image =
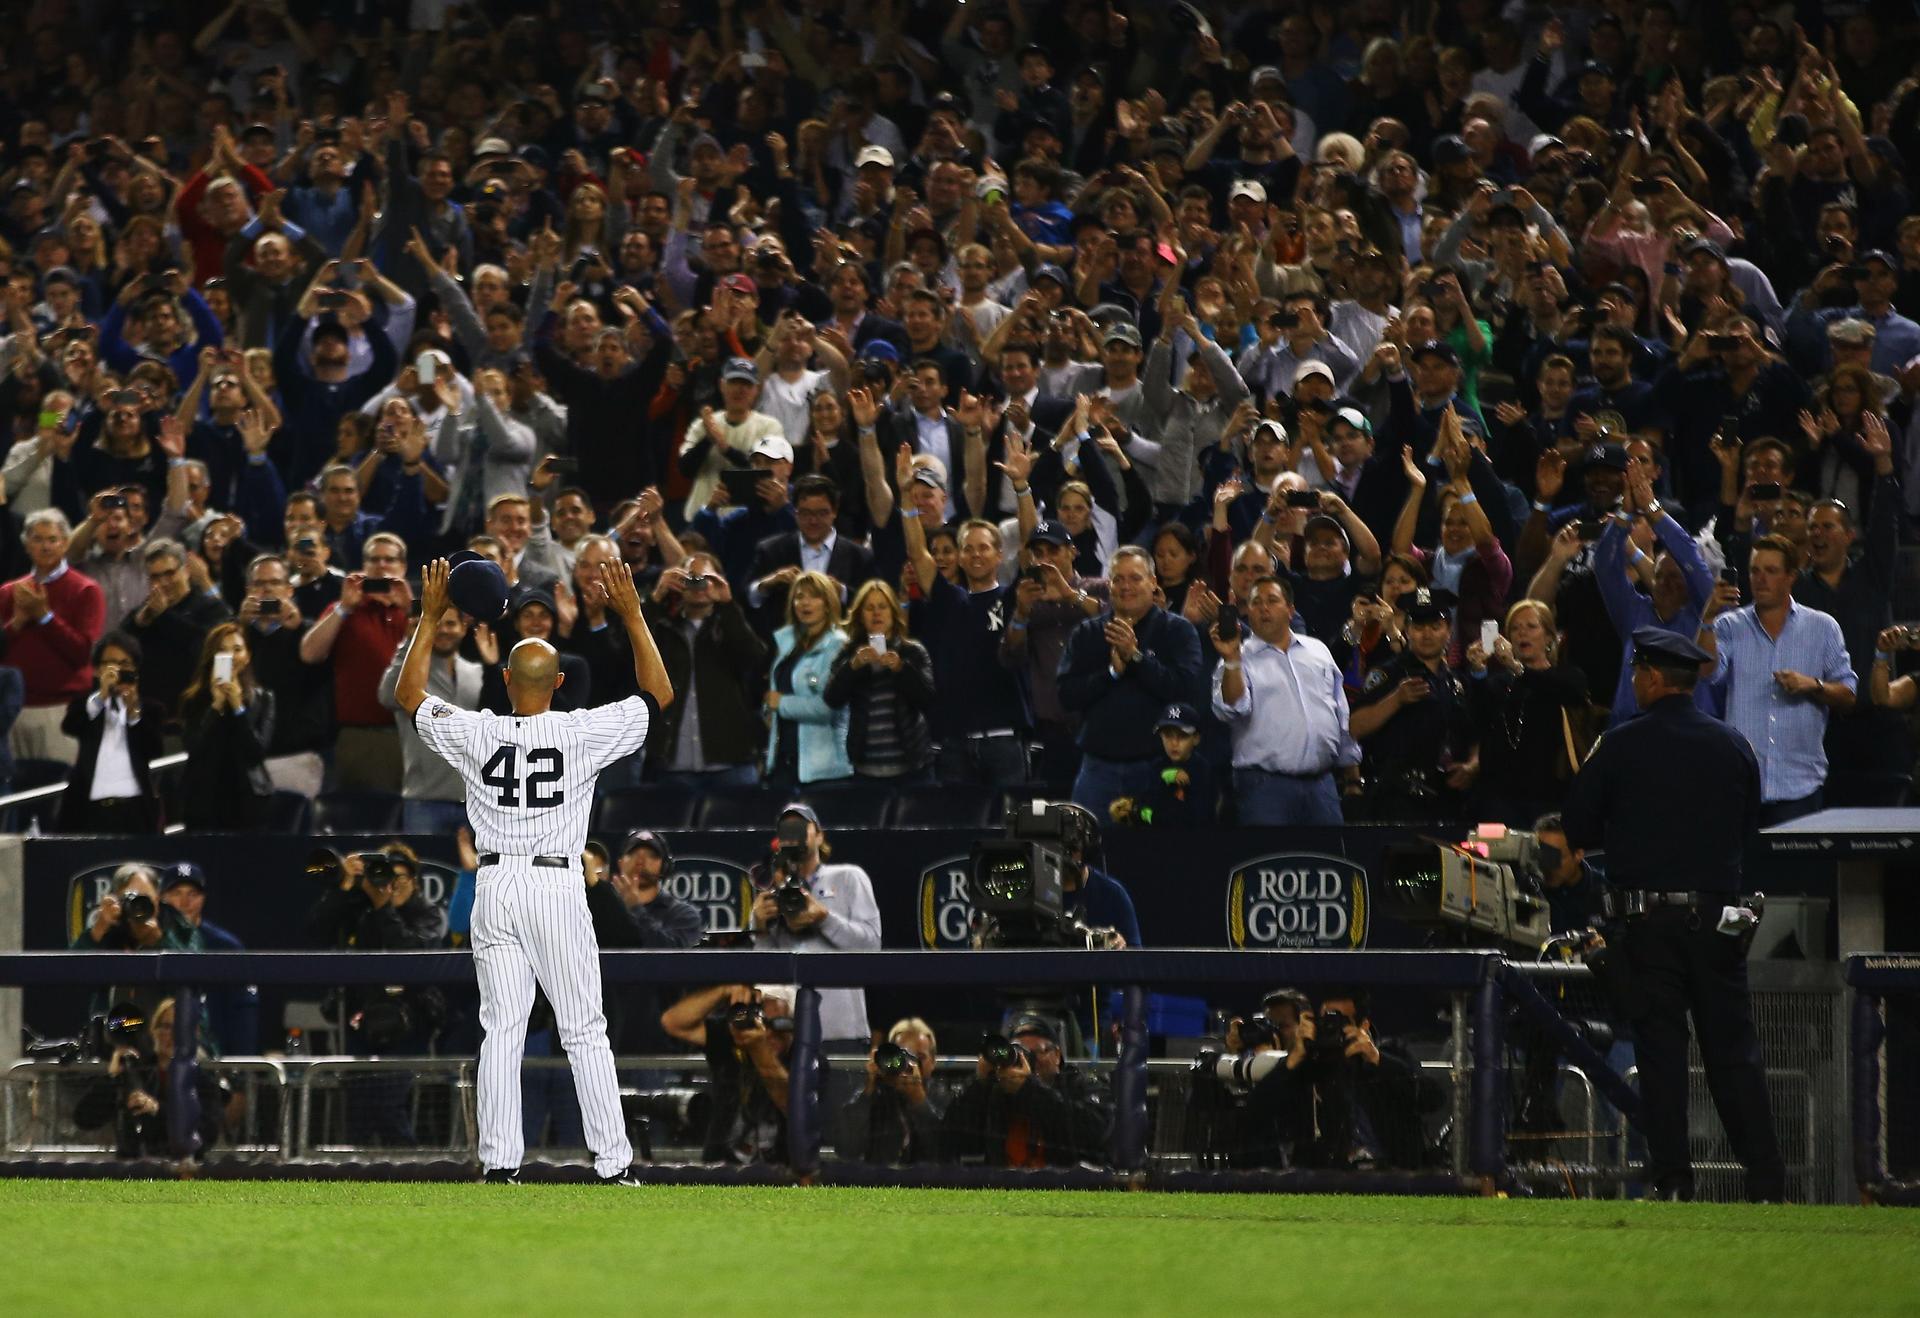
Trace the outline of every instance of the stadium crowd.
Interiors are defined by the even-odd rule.
[[[393,688],[421,564],[460,549],[497,560],[515,589],[506,622],[442,621],[430,691],[460,707],[507,709],[499,658],[519,637],[547,637],[564,655],[563,710],[624,698],[634,669],[596,570],[616,557],[634,567],[678,696],[641,754],[601,783],[884,793],[932,782],[1068,796],[1114,828],[1539,817],[1555,810],[1592,741],[1635,710],[1625,648],[1649,624],[1709,647],[1716,663],[1696,698],[1753,742],[1769,819],[1906,798],[1919,631],[1893,625],[1900,553],[1920,525],[1920,229],[1905,163],[1920,156],[1913,14],[1891,5],[1391,3],[845,0],[358,6],[315,0],[165,6],[60,1],[14,9],[22,39],[0,88],[6,518],[0,686],[14,784],[66,781],[58,826],[68,833],[267,829],[276,793],[397,792],[407,833],[453,832],[461,787],[397,714]],[[185,751],[178,787],[162,791],[150,761]]]

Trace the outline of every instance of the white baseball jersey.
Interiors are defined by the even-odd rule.
[[[658,710],[650,696],[637,695],[594,709],[520,716],[463,710],[431,695],[417,708],[413,724],[423,743],[457,769],[467,787],[466,807],[478,851],[511,856],[578,856],[586,843],[597,775],[608,765],[642,747]]]

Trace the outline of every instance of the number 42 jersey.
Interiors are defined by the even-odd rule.
[[[511,856],[552,855],[578,857],[587,840],[597,776],[607,766],[642,747],[659,711],[653,699],[643,694],[592,709],[521,716],[461,710],[431,695],[416,710],[413,723],[421,741],[458,771],[465,784],[467,813],[478,851]]]

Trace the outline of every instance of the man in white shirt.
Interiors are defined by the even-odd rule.
[[[782,317],[757,355],[755,363],[763,381],[756,409],[780,422],[783,435],[797,448],[803,445],[811,426],[811,399],[823,387],[844,393],[848,380],[846,359],[832,346],[817,337],[812,322],[792,312]],[[810,362],[821,361],[823,369],[813,369]]]
[[[1361,750],[1349,731],[1349,712],[1340,669],[1323,643],[1292,631],[1293,595],[1285,579],[1267,576],[1254,583],[1247,605],[1252,636],[1243,642],[1237,626],[1224,636],[1217,626],[1209,635],[1222,661],[1213,674],[1212,711],[1229,726],[1233,748],[1233,789],[1240,824],[1272,826],[1305,825],[1338,826],[1344,822],[1334,770],[1360,764]]]

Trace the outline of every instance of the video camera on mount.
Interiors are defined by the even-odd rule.
[[[1386,853],[1382,913],[1410,924],[1452,928],[1463,945],[1478,945],[1489,940],[1535,953],[1551,933],[1549,909],[1540,880],[1536,835],[1495,824],[1480,824],[1466,840],[1457,844],[1437,842],[1390,847]]]
[[[968,871],[972,900],[979,917],[974,943],[981,948],[1058,947],[1113,948],[1121,945],[1116,930],[1090,926],[1066,912],[1067,881],[1083,863],[1092,864],[1100,851],[1099,827],[1090,812],[1074,804],[1036,800],[1009,808],[1003,836],[977,841],[970,854]]]

